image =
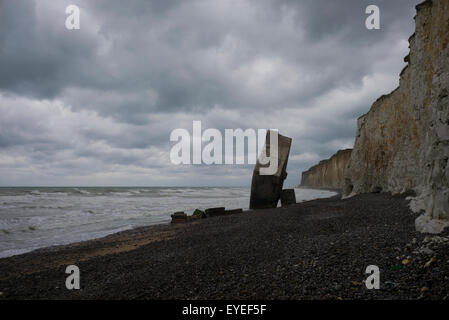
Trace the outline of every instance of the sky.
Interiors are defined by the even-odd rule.
[[[293,186],[300,184],[301,172],[340,149],[353,147],[357,118],[367,112],[374,101],[383,94],[387,94],[398,86],[399,74],[405,64],[403,59],[408,53],[408,38],[414,31],[415,6],[421,0],[295,0],[128,0],[0,0],[0,186],[250,186],[253,165],[175,165],[170,162],[170,151],[175,143],[169,140],[171,131],[180,127],[192,132],[192,121],[200,120],[203,128],[230,129],[278,129],[281,134],[292,138],[286,185]],[[380,30],[367,30],[365,8],[372,3],[380,8]],[[67,30],[65,8],[71,4],[80,7],[80,30]]]

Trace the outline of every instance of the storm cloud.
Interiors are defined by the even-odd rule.
[[[416,0],[388,1],[346,0],[342,1],[306,0],[179,0],[163,1],[131,0],[126,2],[115,0],[77,1],[29,0],[0,0],[0,185],[249,185],[252,169],[249,165],[218,166],[188,165],[177,166],[170,163],[170,132],[177,127],[192,130],[192,120],[201,120],[204,128],[255,128],[275,128],[293,139],[287,184],[299,184],[301,171],[342,148],[352,147],[356,128],[356,119],[368,110],[377,97],[390,92],[398,85],[398,74],[404,66],[403,58],[408,52],[408,38],[413,32]],[[381,30],[365,29],[365,8],[370,4],[378,4],[381,14]],[[79,6],[81,13],[81,30],[67,30],[65,8],[71,4]]]

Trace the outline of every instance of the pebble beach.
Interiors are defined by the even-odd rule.
[[[435,236],[417,233],[414,227],[415,214],[410,211],[406,197],[380,193],[376,194],[364,194],[343,200],[338,196],[299,203],[282,208],[248,211],[238,214],[203,219],[189,223],[154,225],[121,232],[99,239],[42,249],[21,255],[0,259],[0,299],[285,299],[332,299],[448,299],[449,289],[449,241],[448,232]],[[67,290],[65,286],[65,268],[73,264],[80,268],[81,290]],[[368,276],[365,272],[367,265],[377,265],[380,270],[380,289],[367,290],[364,281]]]

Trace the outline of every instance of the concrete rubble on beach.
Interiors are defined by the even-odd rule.
[[[239,208],[240,209],[234,209],[226,210],[225,207],[218,207],[214,208],[209,208],[204,211],[200,210],[201,209],[196,209],[190,217],[185,212],[176,212],[171,215],[171,223],[184,223],[200,219],[209,218],[219,216],[223,216],[241,213],[243,213],[243,209]]]
[[[283,207],[288,205],[295,204],[296,202],[296,198],[294,189],[283,189],[281,195],[281,206],[283,206]]]

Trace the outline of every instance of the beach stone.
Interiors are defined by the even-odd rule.
[[[199,219],[206,218],[206,213],[203,211],[198,209],[194,209],[196,210],[194,211],[191,217],[194,219]]]
[[[280,198],[285,178],[286,180],[287,174],[286,170],[292,139],[288,137],[278,134],[278,167],[276,172],[272,175],[261,175],[260,169],[269,166],[269,164],[261,164],[263,158],[265,158],[265,155],[270,154],[270,136],[271,130],[267,130],[266,141],[262,152],[255,166],[253,173],[251,186],[250,209],[276,208]]]
[[[297,203],[296,202],[296,198],[294,189],[283,189],[281,195],[281,205],[284,206],[285,206]]]
[[[172,221],[171,219],[171,223],[183,223],[187,222],[187,215],[183,212],[175,212],[175,213],[171,215]]]

